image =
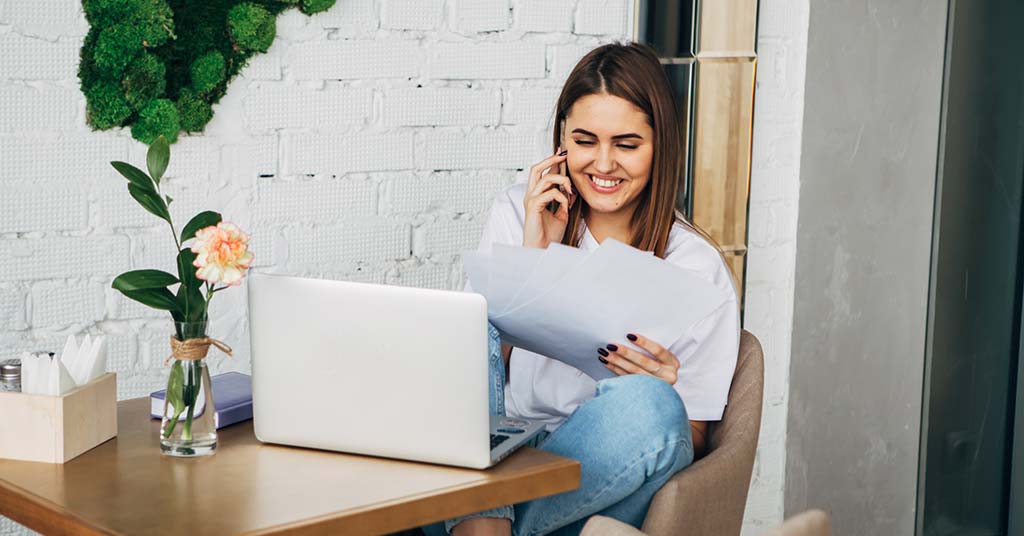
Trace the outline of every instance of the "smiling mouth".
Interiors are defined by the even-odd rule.
[[[613,178],[613,179],[598,178],[593,175],[587,174],[588,178],[593,185],[597,186],[599,190],[609,190],[614,189],[622,183],[624,179]]]

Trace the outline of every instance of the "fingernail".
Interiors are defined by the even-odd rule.
[[[558,156],[563,156],[567,155],[568,150],[564,150],[559,153],[558,152]]]
[[[627,339],[631,341],[635,341],[637,340],[637,336],[633,334],[627,334]]]
[[[618,350],[618,348],[616,345],[612,344],[608,344],[607,347],[608,350],[613,351],[613,352]]]
[[[599,356],[598,358],[600,362],[605,363],[603,364],[608,364],[608,361],[602,357]]]
[[[609,355],[607,351],[603,348],[598,348],[597,352],[603,356],[607,356]]]

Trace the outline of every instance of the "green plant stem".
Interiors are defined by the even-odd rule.
[[[170,424],[164,432],[164,438],[169,438],[173,432],[175,428],[179,418],[180,418],[181,412],[176,412],[173,417]]]
[[[188,441],[192,439],[191,427],[193,419],[196,402],[201,385],[198,385],[201,380],[201,376],[197,377],[196,370],[198,362],[192,360],[189,364],[189,370],[187,376],[189,381],[185,384],[194,386],[194,397],[190,397],[191,401],[187,408],[187,416],[184,429],[182,435],[182,439]]]

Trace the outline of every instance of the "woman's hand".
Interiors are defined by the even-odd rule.
[[[618,375],[635,374],[643,374],[659,378],[673,385],[677,382],[680,363],[676,356],[656,343],[638,335],[628,334],[626,338],[647,352],[647,354],[622,346],[613,343],[598,349],[599,359],[610,370]]]
[[[552,242],[560,242],[568,222],[568,210],[576,198],[569,178],[551,170],[556,170],[566,159],[567,151],[561,151],[531,167],[527,192],[524,199],[525,217],[523,247],[545,248]],[[546,208],[551,201],[558,203],[558,209],[554,214]]]

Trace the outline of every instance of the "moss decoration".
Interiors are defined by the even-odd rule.
[[[104,130],[120,126],[130,126],[133,137],[149,145],[162,133],[173,144],[180,130],[199,133],[212,118],[212,106],[222,98],[232,78],[239,73],[253,55],[268,51],[276,35],[276,16],[295,6],[308,15],[333,7],[334,0],[83,0],[83,9],[91,27],[80,52],[79,77],[82,91],[87,101],[87,121],[95,129]]]

